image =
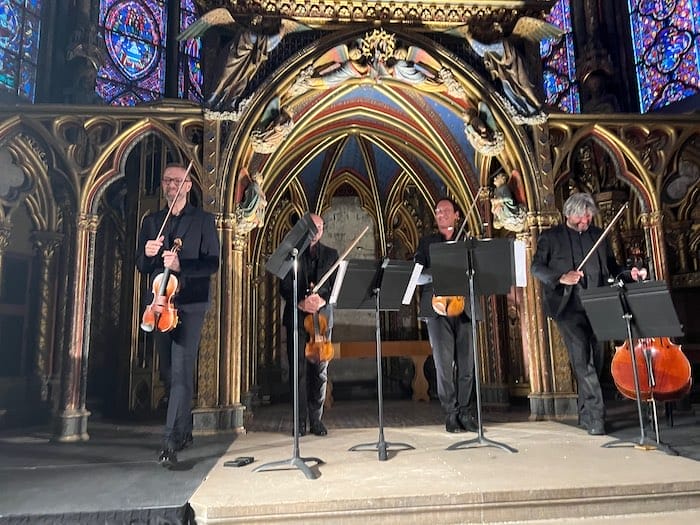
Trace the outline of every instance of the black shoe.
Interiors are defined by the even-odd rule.
[[[467,431],[474,432],[478,432],[478,424],[474,416],[470,414],[463,413],[458,415],[458,421],[462,428]]]
[[[179,442],[177,447],[174,449],[177,451],[181,451],[193,445],[193,438],[192,433],[187,433],[183,439]]]
[[[165,468],[169,469],[176,465],[178,461],[176,453],[174,449],[170,448],[165,448],[160,451],[158,460],[159,464]]]
[[[597,422],[590,423],[592,424],[588,427],[588,434],[597,436],[604,435],[606,434],[604,422],[598,421]]]
[[[321,421],[319,421],[311,423],[311,431],[314,435],[319,436],[326,436],[328,432],[326,428]]]
[[[304,422],[300,422],[299,425],[299,436],[301,437],[306,435],[306,423]],[[292,432],[292,437],[294,434],[294,429],[293,427],[291,434]]]
[[[447,432],[454,433],[462,432],[463,428],[460,423],[457,414],[449,414],[446,418],[445,427]]]

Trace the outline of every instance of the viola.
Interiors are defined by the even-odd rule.
[[[692,385],[692,375],[691,366],[680,345],[672,343],[668,337],[639,338],[634,348],[641,399],[643,401],[668,401],[677,400],[688,394]],[[636,399],[636,390],[634,382],[634,371],[632,365],[632,355],[629,348],[629,342],[625,341],[624,345],[616,346],[616,351],[612,361],[611,370],[615,385],[624,396],[631,399]]]
[[[451,317],[459,316],[464,311],[465,303],[465,296],[433,296],[432,303],[433,310],[440,315]]]
[[[305,355],[306,359],[314,363],[318,363],[324,361],[329,361],[333,358],[334,354],[333,346],[331,342],[326,336],[328,329],[328,320],[323,314],[315,313],[306,316],[304,320],[304,327],[309,336],[309,340],[305,347]]]
[[[169,268],[165,268],[163,272],[159,274],[154,278],[152,287],[153,299],[151,303],[146,308],[142,317],[141,329],[146,332],[152,332],[156,329],[161,332],[167,332],[175,328],[179,321],[176,307],[174,305],[174,298],[178,290],[179,284],[177,277],[172,274]],[[182,246],[182,242],[179,238],[174,241],[171,251],[178,252]]]

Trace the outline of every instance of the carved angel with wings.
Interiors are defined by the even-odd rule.
[[[475,52],[483,58],[483,62],[493,79],[500,81],[503,95],[511,105],[515,116],[523,117],[522,122],[532,123],[538,120],[541,114],[542,104],[538,93],[531,79],[522,56],[515,44],[520,37],[537,43],[545,38],[558,38],[565,34],[562,30],[544,21],[530,17],[520,17],[510,32],[506,32],[499,22],[493,22],[490,41],[477,40],[474,35],[476,26],[473,22],[448,30],[447,33],[465,38]]]
[[[286,34],[308,30],[308,26],[284,17],[265,17],[261,15],[255,15],[246,20],[242,19],[236,20],[228,8],[222,7],[211,10],[198,19],[177,37],[180,41],[201,37],[211,29],[218,29],[230,38],[220,51],[217,67],[220,71],[215,86],[211,91],[206,102],[207,106],[213,110],[231,109],[238,104],[248,84],[258,69],[267,59],[269,53],[279,45]]]

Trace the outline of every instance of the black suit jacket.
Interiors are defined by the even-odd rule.
[[[414,257],[414,262],[421,264],[423,266],[422,275],[432,278],[430,254],[430,245],[436,243],[447,242],[444,236],[438,232],[426,236],[420,239],[418,247]],[[432,301],[434,294],[434,289],[432,280],[421,287],[418,317],[422,320],[439,317],[433,308]],[[475,317],[471,314],[469,294],[466,294],[464,304],[464,312],[470,318],[481,320],[482,316],[481,309],[478,300],[475,303],[476,308]],[[466,276],[455,276],[458,278],[466,278]]]
[[[220,245],[213,215],[188,203],[179,217],[170,217],[164,229],[164,249],[170,249],[175,238],[182,239],[182,247],[178,255],[181,268],[180,272],[172,272],[179,280],[179,290],[175,297],[175,305],[201,305],[206,306],[209,302],[210,276],[219,269]],[[141,227],[136,255],[136,267],[142,274],[150,274],[154,277],[164,271],[161,253],[153,257],[147,257],[144,252],[146,240],[155,239],[167,214],[167,208],[148,215],[144,218]]]
[[[578,286],[568,286],[559,283],[559,278],[570,270],[574,270],[581,261],[574,261],[568,228],[564,223],[540,233],[536,251],[533,257],[531,272],[543,285],[544,310],[547,316],[556,319],[561,318],[563,314],[574,309],[580,309],[581,305],[578,296]],[[610,275],[616,276],[621,270],[606,238],[596,249],[583,269],[585,275],[590,268],[599,276],[598,282],[589,283],[588,287],[597,287],[605,284]],[[592,225],[587,229],[594,244],[601,236],[604,230]]]
[[[280,292],[285,301],[285,307],[283,315],[283,324],[286,326],[292,326],[293,322],[293,309],[295,306],[293,302],[293,268],[288,273],[280,283]],[[320,242],[316,244],[318,252],[317,280],[320,280],[323,276],[333,265],[338,259],[339,255],[337,250],[324,245]],[[310,247],[299,257],[297,291],[297,300],[300,301],[307,295],[307,289],[311,283],[307,271],[310,252]],[[333,286],[335,278],[335,272],[320,288],[317,293],[328,302]],[[300,311],[299,320],[299,325],[303,324],[304,313]]]

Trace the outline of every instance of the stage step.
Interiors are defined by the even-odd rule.
[[[580,429],[554,422],[488,423],[481,438],[472,433],[447,434],[441,424],[383,429],[388,443],[388,460],[380,462],[376,447],[379,438],[378,429],[330,429],[327,437],[306,436],[299,439],[300,460],[317,479],[307,479],[303,468],[292,466],[294,455],[293,438],[286,433],[252,432],[236,440],[190,499],[198,524],[253,523],[357,524],[378,523],[396,524],[457,523],[545,523],[550,520],[569,523],[573,520],[619,519],[622,525],[677,511],[700,512],[700,463],[656,450],[638,450],[629,441],[612,448],[601,446],[613,440],[612,436],[590,436]],[[222,462],[243,455],[255,456],[254,464],[239,468],[224,467]],[[282,470],[254,471],[255,467],[281,461],[285,464]],[[349,448],[359,444],[375,444],[374,450],[351,452]],[[325,461],[316,467],[309,456]],[[517,449],[516,453],[508,452],[503,445]],[[402,451],[402,445],[410,445],[414,449]]]

